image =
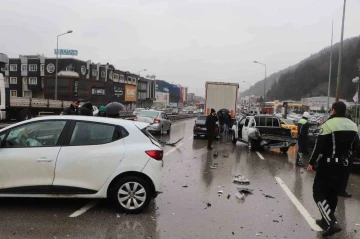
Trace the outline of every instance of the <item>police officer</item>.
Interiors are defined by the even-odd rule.
[[[300,167],[304,167],[303,158],[303,153],[306,153],[307,145],[308,130],[309,128],[308,117],[309,119],[310,115],[308,112],[304,112],[302,117],[298,122],[297,126],[298,130],[298,146],[296,160],[296,165]]]
[[[207,135],[208,139],[208,143],[207,148],[208,150],[212,150],[212,143],[214,139],[215,133],[216,123],[218,120],[216,113],[217,112],[213,109],[211,109],[211,111],[210,115],[207,116],[206,121]]]
[[[314,150],[311,156],[307,170],[310,172],[317,171],[314,181],[313,190],[313,197],[319,209],[322,216],[322,220],[316,220],[316,223],[326,231],[323,234],[324,237],[330,236],[341,231],[342,229],[338,224],[334,214],[338,200],[338,194],[342,184],[346,170],[349,164],[349,159],[350,151],[357,147],[358,147],[359,139],[357,132],[358,131],[355,123],[345,117],[346,109],[346,105],[342,102],[336,102],[332,105],[331,116],[321,127]]]

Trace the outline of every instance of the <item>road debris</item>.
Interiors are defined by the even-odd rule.
[[[279,223],[279,221],[277,220],[273,220],[273,222]]]
[[[231,195],[229,194],[228,193],[227,199],[230,199]]]
[[[207,201],[206,206],[204,209],[205,210],[210,207],[212,206],[212,204],[208,202]]]
[[[243,200],[245,198],[245,194],[238,192],[237,194],[236,192],[236,197],[241,200]]]
[[[120,218],[120,216],[121,215],[117,214],[117,218]]]
[[[237,188],[238,192],[242,193],[246,195],[250,194],[254,194],[252,193],[253,191],[253,189],[245,188]]]
[[[266,197],[264,198],[269,198],[274,199],[276,198],[270,195],[264,194],[262,194]]]
[[[233,183],[242,184],[250,184],[249,178],[248,180],[245,176],[237,175],[238,176],[234,176]]]
[[[219,156],[218,155],[218,152],[217,151],[212,155],[215,157]]]
[[[223,190],[219,190],[221,191],[218,191],[218,194],[223,194]]]
[[[181,187],[185,188],[188,188],[188,185],[184,185]]]
[[[225,155],[223,155],[223,158],[228,158],[229,156],[229,154]]]
[[[217,169],[217,166],[211,165],[210,164],[210,168],[213,169]]]
[[[360,226],[360,224],[359,223],[355,223],[356,226]]]

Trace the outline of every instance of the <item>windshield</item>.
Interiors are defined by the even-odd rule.
[[[140,112],[144,110],[144,108],[138,108],[134,111],[139,112]]]
[[[139,114],[139,116],[144,117],[152,117],[156,118],[159,114],[158,112],[154,111],[141,111]]]

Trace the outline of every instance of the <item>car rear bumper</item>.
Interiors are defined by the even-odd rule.
[[[148,131],[161,131],[161,125],[157,123],[158,124],[153,124],[148,126]]]
[[[164,161],[162,160],[157,160],[150,158],[148,162],[142,171],[142,173],[143,173],[149,177],[151,179],[155,189],[155,192],[153,193],[161,193],[162,191],[162,173]]]
[[[202,136],[206,136],[207,134],[207,130],[197,130],[199,129],[193,131],[194,136],[195,135]],[[219,136],[219,132],[217,130],[215,133],[215,136]]]

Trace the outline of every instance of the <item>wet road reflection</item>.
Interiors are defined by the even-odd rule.
[[[281,154],[277,151],[261,150],[262,160],[257,153],[248,151],[248,147],[241,143],[231,144],[230,137],[214,141],[214,151],[206,150],[207,139],[192,139],[193,120],[177,122],[170,135],[155,136],[164,141],[175,141],[182,137],[181,146],[164,158],[163,192],[150,205],[149,209],[139,215],[127,215],[119,213],[106,199],[80,217],[68,218],[71,213],[90,201],[88,200],[30,200],[26,199],[0,200],[0,214],[2,218],[0,224],[1,238],[140,238],[155,238],[159,239],[180,238],[321,238],[321,234],[313,231],[273,177],[280,177],[296,197],[313,217],[319,217],[318,210],[312,198],[312,186],[314,175],[308,173],[302,168],[295,167],[295,148],[290,148],[288,154]],[[351,174],[348,190],[355,195],[350,199],[340,199],[336,215],[345,230],[335,238],[360,238],[359,234],[356,230],[360,230],[358,213],[360,209],[360,178],[358,174]],[[254,190],[252,195],[246,196],[244,200],[236,199],[237,187],[246,187]],[[238,185],[233,183],[233,175],[245,175],[250,181],[250,185]],[[168,152],[175,147],[165,146],[163,152]],[[209,167],[215,163],[219,165],[214,169]],[[223,195],[217,192],[223,190]],[[264,197],[269,195],[275,198]]]

